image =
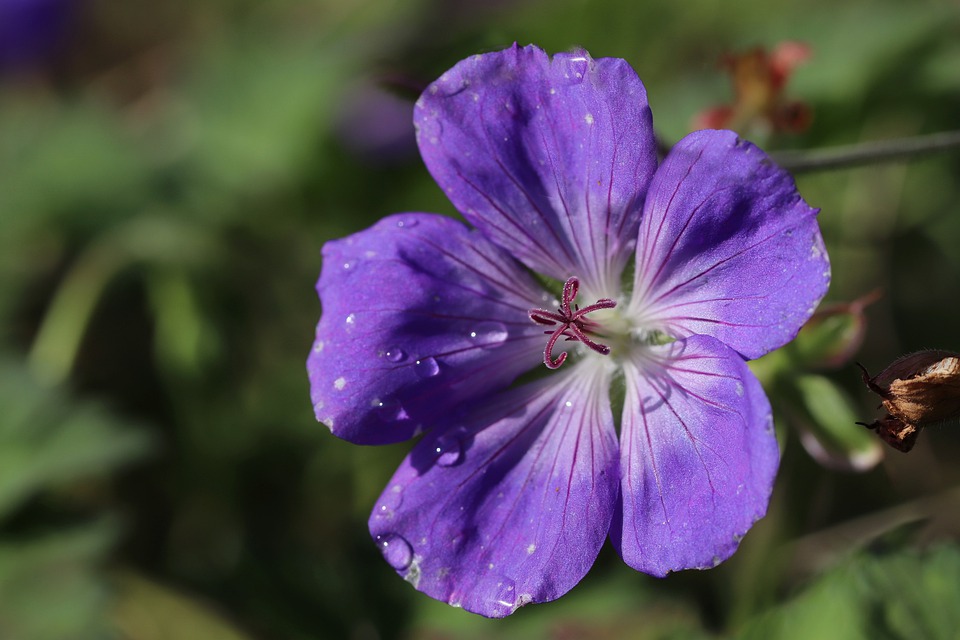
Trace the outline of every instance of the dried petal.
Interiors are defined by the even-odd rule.
[[[881,439],[891,446],[903,452],[907,452],[911,450],[915,444],[920,432],[920,427],[905,423],[894,417],[888,414],[884,418],[877,420],[870,424],[858,423],[870,429],[874,430]]]
[[[872,379],[861,365],[863,379],[868,387],[882,397],[882,406],[888,413],[885,417],[866,426],[877,431],[881,438],[901,451],[910,451],[921,428],[928,425],[960,417],[960,354],[939,350],[927,350],[905,356],[897,360]]]
[[[938,350],[928,350],[905,356],[897,360],[872,379],[863,368],[864,380],[868,387],[883,398],[883,406],[891,415],[905,422],[922,426],[960,416],[960,354]]]

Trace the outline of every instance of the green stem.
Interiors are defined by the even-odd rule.
[[[69,374],[80,346],[82,337],[103,290],[112,277],[129,261],[129,256],[106,243],[101,243],[94,246],[80,257],[59,287],[43,320],[28,356],[28,366],[36,378],[43,383],[52,386],[62,383]]]
[[[85,331],[98,301],[107,285],[117,273],[133,264],[141,262],[151,265],[175,264],[182,266],[210,257],[217,248],[204,231],[192,225],[186,225],[174,218],[144,214],[134,218],[107,233],[81,255],[60,285],[43,320],[28,356],[28,365],[38,380],[50,385],[60,384],[66,380],[74,363]]]
[[[911,160],[934,154],[960,149],[960,131],[950,131],[921,136],[868,142],[823,149],[774,152],[770,154],[779,165],[793,173],[813,172],[841,168],[848,168],[879,163]]]

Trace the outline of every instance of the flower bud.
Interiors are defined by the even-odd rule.
[[[790,358],[792,367],[820,369],[834,369],[846,365],[851,360],[862,344],[867,327],[865,308],[881,297],[881,291],[875,290],[853,301],[823,306],[806,322],[795,339],[782,349]]]
[[[939,350],[928,350],[901,357],[872,379],[861,365],[864,383],[882,398],[882,406],[888,412],[885,417],[865,426],[875,430],[882,439],[892,446],[902,451],[909,451],[913,446],[922,427],[947,420],[960,417],[960,354]]]

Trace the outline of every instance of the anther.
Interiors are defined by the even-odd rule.
[[[563,351],[555,360],[552,352],[558,340],[563,337],[568,341],[578,341],[600,354],[607,355],[611,352],[608,347],[591,339],[587,334],[595,331],[597,325],[585,317],[589,313],[602,309],[615,308],[616,301],[604,298],[582,309],[574,303],[579,290],[579,280],[575,277],[570,277],[564,285],[561,304],[556,313],[542,309],[531,309],[528,313],[531,320],[538,324],[550,326],[558,325],[556,329],[543,332],[550,336],[544,350],[544,364],[550,369],[558,369],[566,360],[568,353]]]

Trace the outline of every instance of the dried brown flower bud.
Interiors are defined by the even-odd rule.
[[[882,397],[882,406],[888,413],[885,417],[870,424],[861,423],[877,432],[882,439],[893,447],[905,452],[912,448],[922,427],[954,418],[960,417],[960,354],[941,350],[928,350],[901,357],[873,378],[860,364],[864,381],[868,387]]]

